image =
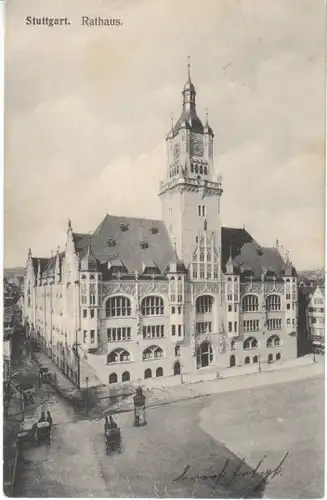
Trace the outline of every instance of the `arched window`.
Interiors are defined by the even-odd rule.
[[[280,311],[281,309],[281,300],[280,295],[275,295],[269,295],[266,300],[266,307],[267,311]]]
[[[145,370],[144,374],[144,378],[147,379],[152,377],[152,372],[150,368],[149,368]]]
[[[106,304],[106,316],[109,317],[121,317],[130,316],[131,314],[131,303],[129,299],[129,298],[122,296],[118,296],[110,298],[109,298]]]
[[[258,363],[258,356],[254,356],[253,359],[253,363]]]
[[[163,369],[162,367],[158,367],[156,370],[156,377],[159,377],[163,376]]]
[[[162,298],[158,296],[147,296],[149,297],[145,297],[142,301],[141,307],[142,315],[144,316],[163,315],[164,313],[164,303]]]
[[[236,356],[232,355],[230,357],[230,367],[234,367],[236,363],[235,357]]]
[[[254,312],[259,310],[259,307],[258,298],[256,295],[252,295],[248,294],[250,295],[245,295],[242,300],[242,306],[243,312]]]
[[[116,363],[130,361],[130,354],[127,350],[121,349],[116,349],[110,353],[109,354],[107,360],[108,364],[112,363]]]
[[[248,357],[245,357],[244,363],[247,364],[251,363],[250,362],[250,357],[246,356]]]
[[[254,337],[250,337],[246,339],[243,344],[243,349],[246,350],[250,349],[254,349],[258,347],[258,341]]]
[[[280,360],[281,359],[281,355],[282,354],[278,353],[276,355],[276,360]]]
[[[212,311],[212,307],[214,300],[212,296],[208,295],[203,295],[199,297],[198,297],[196,301],[196,312],[199,313],[207,313]]]
[[[142,354],[142,358],[143,360],[159,358],[163,357],[163,350],[158,346],[151,346],[144,350]]]
[[[84,273],[81,277],[82,280],[85,280],[86,279],[86,275]]]
[[[180,346],[176,345],[178,346],[175,346],[175,356],[179,356],[180,354]]]
[[[199,347],[197,353],[197,368],[205,367],[209,365],[212,362],[213,358],[213,350],[211,345],[209,341],[204,341]]]
[[[130,373],[128,371],[124,371],[126,372],[123,372],[122,377],[122,382],[125,382],[130,380]]]
[[[271,347],[280,346],[280,339],[277,335],[273,335],[267,339],[267,344],[266,342],[267,347]]]
[[[109,384],[116,383],[117,383],[118,377],[117,379],[117,374],[115,373],[111,373],[109,376]]]
[[[178,361],[174,363],[174,375],[180,375],[180,371],[181,367],[180,366],[180,362]]]
[[[269,363],[273,361],[273,354],[269,354],[268,357],[268,361]]]

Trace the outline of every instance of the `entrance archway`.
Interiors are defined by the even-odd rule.
[[[176,361],[174,365],[174,375],[180,375],[180,371],[181,367],[180,366],[180,362],[178,361]]]
[[[213,350],[211,346],[210,342],[206,341],[199,346],[197,353],[197,368],[207,367],[212,362],[213,358]]]
[[[236,364],[235,356],[233,355],[231,355],[230,358],[230,367],[234,367]]]

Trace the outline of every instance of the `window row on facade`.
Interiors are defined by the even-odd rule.
[[[259,301],[258,296],[250,294],[247,295],[242,298],[242,312],[259,312]],[[265,303],[267,311],[281,311],[281,295],[272,294],[267,297]]]
[[[125,382],[130,381],[130,372],[126,371],[122,373],[121,380],[118,379],[118,375],[114,372],[109,375],[109,384],[112,384],[120,382]],[[162,367],[158,367],[155,371],[152,372],[151,368],[147,368],[144,372],[144,379],[148,379],[154,377],[152,376],[158,377],[160,377],[164,376],[164,372]]]

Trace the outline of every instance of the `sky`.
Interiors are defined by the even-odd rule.
[[[171,113],[178,119],[182,102],[181,92],[187,77],[187,56],[191,57],[192,80],[196,88],[198,114],[203,120],[208,107],[210,124],[215,134],[215,171],[222,174],[224,191],[221,206],[222,223],[226,226],[245,227],[262,246],[273,246],[277,239],[290,253],[291,260],[298,269],[322,267],[324,263],[325,109],[325,33],[324,0],[134,0],[10,0],[6,6],[5,71],[5,204],[4,267],[25,265],[29,246],[34,256],[43,257],[65,243],[68,217],[76,232],[92,232],[107,214],[141,217],[161,218],[161,205],[158,197],[159,183],[166,169],[165,138],[170,127]],[[33,27],[24,25],[26,16],[69,16],[70,27]],[[87,27],[81,25],[81,16],[119,17],[124,24],[119,27]]]

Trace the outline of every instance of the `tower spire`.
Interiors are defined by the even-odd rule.
[[[191,67],[190,56],[188,56],[188,81],[191,82]]]

